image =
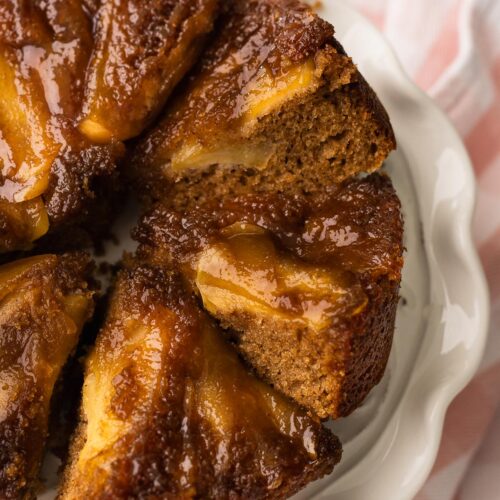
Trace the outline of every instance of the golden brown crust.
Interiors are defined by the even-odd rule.
[[[46,255],[18,261],[0,267],[0,392],[0,497],[9,499],[33,498],[38,485],[38,475],[46,439],[51,398],[55,383],[64,364],[76,346],[81,328],[93,311],[93,294],[88,285],[89,257],[82,254],[69,254],[64,256]]]
[[[354,318],[344,326],[350,339],[345,365],[346,374],[342,386],[342,393],[339,404],[338,415],[347,416],[359,407],[373,387],[379,383],[383,376],[391,350],[395,326],[396,313],[399,300],[399,282],[384,278],[366,284],[366,291],[369,298],[369,308],[364,315]]]
[[[203,39],[212,27],[218,0],[153,0],[144,9],[141,1],[21,0],[0,0],[0,147],[4,153],[0,158],[0,203],[13,206],[3,218],[2,231],[7,232],[2,250],[22,250],[49,231],[57,241],[71,230],[69,240],[77,238],[80,243],[89,243],[87,235],[103,237],[116,207],[114,192],[119,185],[117,164],[124,155],[123,140],[140,133],[164,104],[176,84],[194,63]],[[24,212],[18,204],[42,202],[43,214],[48,220],[43,229],[18,231],[13,228],[12,214]],[[22,222],[28,229],[31,221],[26,217]],[[109,221],[102,223],[103,213]]]
[[[61,499],[150,497],[161,498],[286,498],[309,482],[330,472],[342,452],[338,440],[316,420],[253,377],[185,289],[177,274],[148,265],[132,262],[131,267],[119,275],[107,320],[87,361],[82,410],[82,422],[73,443],[72,454],[61,494]]]
[[[2,69],[2,96],[0,100],[0,123],[2,147],[6,152],[1,160],[0,195],[1,202],[16,205],[29,202],[43,202],[44,211],[50,222],[50,230],[69,224],[87,226],[94,206],[107,204],[107,197],[101,195],[107,179],[116,174],[116,159],[123,153],[120,145],[96,145],[82,137],[75,128],[75,122],[80,112],[84,90],[85,71],[93,48],[92,20],[79,0],[51,0],[46,2],[19,0],[0,0],[0,65]],[[11,238],[18,242],[17,249],[22,249],[43,235],[24,233],[25,239]]]
[[[172,102],[163,120],[136,148],[132,162],[131,175],[147,201],[162,200],[181,210],[212,197],[234,196],[251,192],[282,192],[290,194],[314,191],[321,186],[363,171],[369,172],[378,169],[395,144],[394,135],[386,112],[376,96],[333,36],[333,28],[300,2],[288,0],[254,0],[229,2],[218,24],[220,28],[185,87]]]
[[[172,265],[181,269],[187,280],[212,314],[221,322],[249,362],[266,380],[322,417],[345,416],[359,406],[371,388],[381,380],[391,347],[403,260],[402,225],[399,200],[387,176],[374,174],[364,179],[352,179],[312,197],[298,196],[291,198],[282,195],[248,196],[200,205],[185,213],[179,213],[164,205],[158,205],[145,217],[134,235],[140,241],[139,256],[161,265]],[[233,243],[243,236],[242,244]]]

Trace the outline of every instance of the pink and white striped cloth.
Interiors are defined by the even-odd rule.
[[[490,285],[492,301],[491,327],[488,346],[480,371],[471,383],[453,402],[448,411],[439,455],[430,477],[416,500],[500,500],[500,235],[500,0],[346,0],[370,18],[386,35],[394,47],[407,71],[420,87],[424,89],[449,116],[462,136],[473,161],[479,188],[474,233],[477,245]]]

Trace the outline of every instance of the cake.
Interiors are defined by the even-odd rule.
[[[89,258],[82,254],[70,254],[62,256],[44,255],[13,262],[0,267],[0,497],[4,499],[34,498],[39,485],[38,477],[45,445],[52,394],[59,375],[68,358],[76,347],[81,329],[93,311],[93,293],[88,284]]]
[[[121,140],[139,133],[163,105],[175,85],[194,61],[204,35],[210,30],[216,11],[217,0],[155,0],[144,10],[142,2],[105,0],[99,3],[76,0],[53,0],[32,3],[19,0],[8,0],[0,9],[0,204],[13,206],[1,210],[0,251],[24,250],[46,233],[58,233],[54,240],[84,240],[79,233],[87,233],[101,238],[108,228],[120,196],[117,164],[122,160],[125,148]],[[20,220],[23,230],[16,229]]]
[[[0,267],[0,498],[34,498],[40,489],[40,470],[45,448],[56,450],[63,463],[58,499],[69,500],[87,498],[286,498],[332,471],[343,455],[340,440],[321,422],[348,416],[360,406],[386,370],[393,337],[403,262],[403,227],[401,204],[388,176],[379,170],[396,144],[388,114],[336,37],[333,27],[301,0],[0,0],[0,262],[11,262]],[[113,283],[94,314],[95,287],[88,255],[64,252],[94,244],[98,253],[130,191],[139,195],[142,213],[133,235],[139,246],[115,267],[105,263],[99,268]]]
[[[148,203],[161,200],[180,210],[215,197],[222,198],[247,193],[308,193],[362,172],[378,170],[396,143],[388,116],[375,94],[335,38],[333,27],[314,13],[311,8],[296,0],[235,0],[224,4],[211,40],[196,67],[168,105],[160,122],[134,147],[130,170],[133,185],[138,187],[143,200]]]
[[[388,177],[379,173],[360,179],[352,179],[326,189],[314,196],[249,195],[201,204],[185,212],[179,212],[164,204],[157,204],[143,219],[134,236],[140,242],[139,255],[156,263],[179,269],[192,290],[199,296],[206,310],[219,321],[244,357],[263,379],[322,418],[346,416],[360,405],[368,393],[381,380],[391,348],[401,275],[403,246],[402,239],[403,228],[399,200]]]
[[[319,421],[254,377],[223,338],[214,322],[201,310],[176,273],[141,260],[131,262],[119,275],[112,297],[107,319],[87,360],[81,410],[81,422],[75,436],[60,495],[61,500],[88,498],[286,498],[310,481],[329,473],[340,458],[341,450],[338,440]]]

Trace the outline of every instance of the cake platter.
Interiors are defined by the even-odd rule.
[[[332,475],[310,485],[293,498],[308,499],[365,500],[369,499],[400,500],[411,499],[423,484],[435,460],[447,406],[472,377],[480,362],[487,334],[488,308],[487,288],[471,236],[471,222],[475,198],[474,177],[467,154],[456,132],[435,105],[410,82],[383,36],[362,16],[338,0],[325,0],[318,13],[335,26],[337,36],[380,98],[389,113],[398,141],[398,150],[389,157],[385,168],[392,178],[402,202],[405,219],[405,265],[394,345],[384,379],[371,393],[363,406],[347,418],[329,424],[344,444],[343,459]],[[128,234],[136,221],[137,210],[131,205],[120,219],[116,231],[120,244],[110,243],[100,260],[119,261],[124,250],[131,251],[135,247]],[[48,500],[56,496],[57,460],[49,455],[44,467],[47,488],[40,498]]]
[[[407,77],[387,42],[373,25],[341,1],[326,0],[318,13],[335,26],[337,36],[376,92],[389,113],[398,143],[398,150],[388,158],[386,169],[392,178],[402,202],[405,219],[405,264],[394,344],[386,374],[381,384],[373,390],[363,407],[347,418],[330,425],[344,444],[343,460],[332,475],[311,485],[295,498],[303,499],[365,500],[369,499],[404,500],[413,498],[422,486],[432,467],[439,447],[445,413],[449,404],[471,379],[479,365],[487,336],[489,300],[484,277],[471,236],[471,226],[475,200],[475,179],[470,161],[458,135],[443,114]]]

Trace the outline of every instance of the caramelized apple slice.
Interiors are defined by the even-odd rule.
[[[0,164],[2,175],[2,182],[0,188],[0,195],[2,199],[12,202],[18,202],[32,199],[43,193],[47,187],[52,163],[59,151],[60,146],[49,133],[50,113],[46,105],[42,87],[21,76],[15,69],[22,64],[17,51],[11,50],[0,44],[0,109]]]
[[[162,107],[175,86],[194,63],[204,37],[211,30],[218,0],[159,0],[148,4],[146,9],[140,0],[103,0],[97,13],[95,26],[96,48],[92,57],[87,78],[87,92],[82,120],[79,127],[81,132],[95,142],[106,143],[113,139],[124,140],[138,135]]]
[[[88,319],[93,307],[92,293],[89,289],[86,280],[88,258],[80,254],[62,256],[48,255],[35,257],[11,263],[0,267],[0,497],[9,499],[33,498],[38,482],[38,475],[46,438],[50,403],[54,387],[62,368],[75,347],[84,322]]]
[[[208,317],[201,312],[175,275],[150,266],[143,265],[123,272],[118,280],[107,320],[87,361],[81,413],[82,421],[73,446],[72,461],[67,470],[62,496],[65,500],[95,497],[124,498],[282,498],[295,492],[308,482],[329,472],[340,457],[340,446],[336,438],[315,419],[251,375]]]
[[[205,308],[217,317],[224,318],[236,314],[247,317],[254,316],[259,317],[263,316],[274,317],[276,321],[295,321],[314,331],[320,332],[330,326],[333,318],[350,310],[352,314],[361,312],[367,304],[367,298],[360,287],[356,287],[346,274],[339,270],[305,263],[277,250],[269,233],[259,234],[259,226],[244,224],[237,228],[231,227],[229,236],[215,244],[207,246],[200,254],[195,265],[195,284],[202,298]]]
[[[63,130],[70,125],[57,119],[63,115],[67,118],[74,117],[80,105],[81,84],[92,44],[90,22],[79,0],[54,0],[34,6],[23,0],[2,0],[0,7],[0,99],[0,167],[1,171],[0,198],[10,202],[22,202],[42,195],[48,186],[51,167],[58,154],[64,150],[66,138]]]
[[[208,165],[219,164],[230,165],[238,162],[250,166],[259,170],[264,169],[275,151],[272,144],[267,144],[263,142],[233,143],[217,144],[211,147],[206,147],[198,141],[193,140],[193,142],[186,145],[172,155],[171,166],[172,171],[181,172],[186,169],[205,169]]]
[[[321,72],[317,70],[314,59],[308,59],[302,63],[289,67],[285,73],[273,75],[264,65],[259,70],[253,80],[249,81],[242,93],[239,105],[244,127],[261,117],[274,111],[286,102],[298,98],[301,94],[315,91],[321,83]]]

